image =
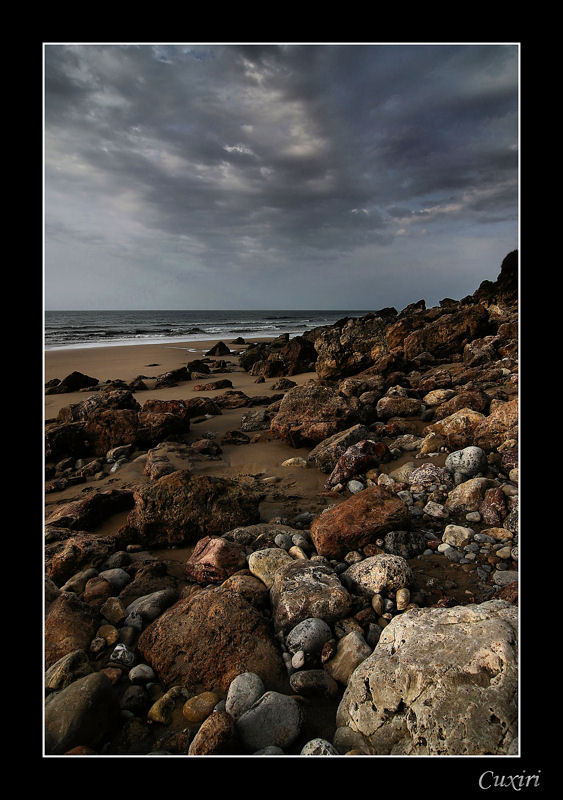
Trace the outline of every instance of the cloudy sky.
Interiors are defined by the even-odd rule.
[[[512,45],[61,45],[45,45],[45,305],[47,309],[370,309],[392,304],[399,308],[423,296],[432,305],[445,296],[458,298],[472,292],[484,278],[496,279],[502,259],[518,243],[518,47]]]

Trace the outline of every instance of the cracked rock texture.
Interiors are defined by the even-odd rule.
[[[517,735],[517,607],[501,600],[493,600],[478,605],[449,608],[413,609],[396,618],[385,628],[373,653],[354,672],[337,711],[337,725],[361,734],[370,754],[453,754],[506,754]]]

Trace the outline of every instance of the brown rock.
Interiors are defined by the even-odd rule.
[[[102,578],[98,577],[93,577],[87,581],[84,591],[83,598],[84,602],[96,608],[100,608],[112,594],[112,588],[109,582]]]
[[[221,583],[234,573],[246,566],[246,556],[244,548],[235,543],[219,537],[211,537],[207,536],[198,541],[192,554],[185,565],[184,572],[189,579],[201,584],[216,583]]]
[[[202,475],[192,476],[187,470],[179,470],[162,478],[149,485],[138,488],[134,494],[135,507],[128,517],[128,525],[136,534],[141,543],[153,545],[177,545],[193,542],[206,535],[219,535],[238,526],[249,525],[259,521],[258,498],[247,489],[228,479]]]
[[[75,530],[92,531],[111,515],[129,509],[133,507],[133,495],[131,491],[123,490],[107,490],[94,493],[84,499],[63,504],[50,513],[46,520],[46,524]]]
[[[316,517],[311,526],[311,537],[318,553],[331,558],[341,558],[348,552],[362,547],[376,539],[383,533],[391,529],[405,527],[409,524],[408,508],[400,499],[378,485],[366,489]]]
[[[429,426],[424,430],[427,434],[432,432],[441,435],[446,439],[448,448],[453,451],[467,447],[476,444],[475,434],[478,426],[485,419],[484,415],[469,408],[463,408],[453,414],[438,421]]]
[[[47,668],[64,656],[76,650],[82,650],[87,651],[100,623],[99,614],[91,606],[81,601],[74,593],[61,593],[53,602],[50,607],[45,620],[45,664]]]
[[[404,355],[406,359],[411,359],[426,350],[436,356],[443,356],[453,353],[461,352],[466,343],[487,333],[489,324],[487,309],[482,305],[478,304],[473,306],[464,307],[451,313],[444,313],[436,320],[426,324],[406,337],[404,341]]]
[[[98,568],[107,558],[121,546],[122,540],[117,534],[99,535],[78,531],[64,540],[59,540],[46,544],[45,550],[46,562],[46,572],[56,584],[61,585],[78,572],[90,567]]]
[[[397,416],[402,417],[409,417],[419,415],[421,410],[421,401],[415,398],[396,396],[385,396],[380,399],[377,404],[377,410],[378,418],[384,420]]]
[[[271,430],[277,437],[286,441],[292,446],[296,447],[318,443],[358,421],[361,407],[357,398],[348,398],[340,394],[332,387],[313,381],[289,390],[282,400],[279,411],[271,421]]]
[[[236,732],[234,719],[226,712],[221,711],[214,713],[205,720],[196,734],[188,750],[188,755],[221,755],[236,753]]]
[[[138,641],[138,650],[166,685],[198,686],[210,690],[220,687],[225,693],[235,676],[244,672],[254,672],[262,678],[266,686],[277,689],[285,686],[287,680],[280,652],[265,618],[239,594],[223,587],[203,589],[170,607],[144,631]]]
[[[497,448],[507,440],[518,438],[518,398],[504,403],[497,403],[491,411],[490,415],[479,423],[474,432],[474,444],[487,451]]]

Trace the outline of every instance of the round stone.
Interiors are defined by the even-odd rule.
[[[311,740],[304,745],[301,751],[300,755],[339,755],[338,750],[329,742],[321,738],[317,738]]]
[[[324,644],[332,638],[332,632],[330,627],[324,620],[312,617],[302,621],[292,629],[286,638],[286,644],[289,651],[293,654],[303,650],[305,654],[313,655],[320,653]]]
[[[225,710],[236,720],[243,714],[264,694],[265,688],[261,679],[257,674],[250,672],[240,674],[234,678],[229,687],[226,700]]]

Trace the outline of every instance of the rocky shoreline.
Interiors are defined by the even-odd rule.
[[[518,259],[515,251],[505,258],[497,281],[485,281],[473,295],[427,309],[423,300],[398,312],[393,307],[271,342],[219,342],[202,357],[157,375],[102,381],[77,371],[46,383],[47,395],[73,395],[45,425],[45,754],[50,755],[495,755],[518,754]]]

